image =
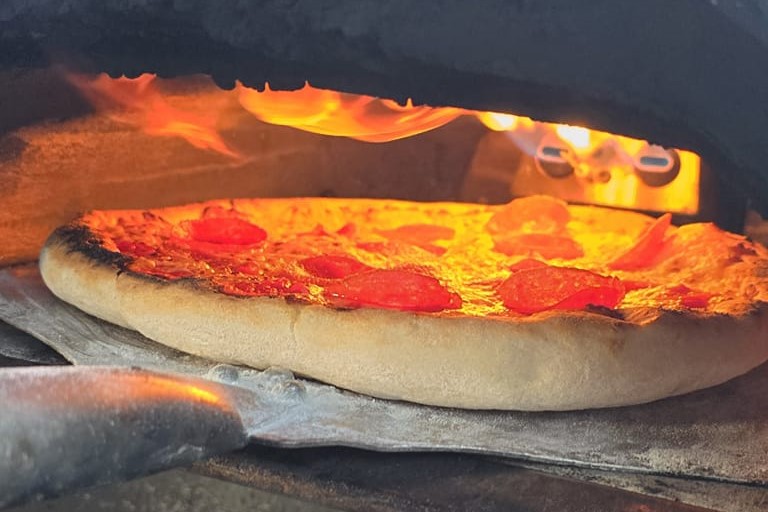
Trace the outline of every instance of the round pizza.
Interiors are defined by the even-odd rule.
[[[480,409],[563,410],[638,404],[715,385],[753,369],[768,357],[768,249],[706,223],[672,226],[669,214],[656,218],[633,212],[567,204],[545,196],[531,196],[497,206],[455,203],[421,203],[391,200],[310,198],[222,200],[165,209],[91,212],[56,230],[47,241],[39,260],[43,279],[55,295],[93,315],[139,332],[161,344],[219,361],[261,368],[280,366],[314,379],[372,396],[442,406]]]

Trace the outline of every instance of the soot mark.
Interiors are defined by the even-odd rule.
[[[65,244],[69,250],[79,252],[88,257],[88,259],[117,267],[121,272],[125,271],[130,259],[124,255],[105,249],[102,244],[100,239],[85,226],[77,225],[68,225],[59,228],[54,232],[54,236],[58,236]]]
[[[20,176],[19,172],[14,172],[15,166],[11,165],[2,165],[11,163],[19,159],[28,145],[26,141],[13,135],[0,136],[0,193],[4,196],[9,196],[17,189]]]

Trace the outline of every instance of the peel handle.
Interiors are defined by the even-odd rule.
[[[52,497],[90,486],[126,480],[235,450],[246,445],[247,437],[229,389],[225,386],[203,380],[150,372],[136,369],[80,366],[76,367],[45,367],[0,369],[0,508],[21,503],[34,497]]]

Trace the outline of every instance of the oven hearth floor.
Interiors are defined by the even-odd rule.
[[[242,512],[330,512],[337,510],[289,497],[270,493],[182,470],[173,470],[130,482],[93,489],[57,499],[11,508],[6,512],[53,512],[57,511],[80,512],[207,512],[213,511]]]

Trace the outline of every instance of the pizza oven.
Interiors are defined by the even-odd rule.
[[[768,9],[760,0],[679,1],[597,0],[584,5],[566,1],[438,0],[417,3],[402,1],[186,1],[6,0],[0,6],[0,142],[2,266],[32,261],[49,231],[87,209],[158,207],[222,197],[339,196],[504,203],[514,196],[547,193],[572,201],[657,213],[671,210],[678,221],[712,220],[728,229],[768,238],[760,221],[768,212]],[[622,477],[545,466],[524,468],[464,455],[388,455],[329,448],[299,452],[256,446],[238,455],[199,465],[197,470],[242,483],[351,509],[449,509],[453,506],[542,510],[547,492],[574,509],[695,510],[667,499],[718,509],[735,490],[757,511],[765,495],[763,488],[639,477]],[[427,471],[445,482],[417,490],[397,474],[416,476]]]

